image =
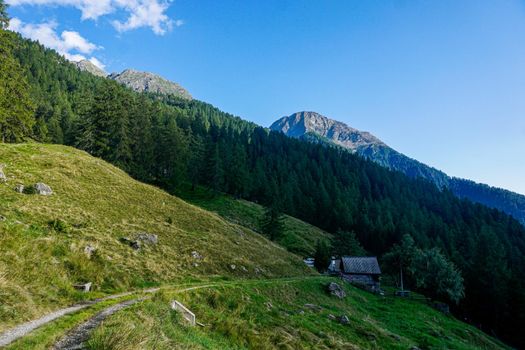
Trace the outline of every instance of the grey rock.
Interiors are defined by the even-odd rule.
[[[0,216],[0,222],[5,221],[7,220],[5,216],[1,215]]]
[[[244,272],[248,272],[247,268],[243,266],[241,266],[240,269]]]
[[[156,245],[158,242],[158,236],[155,234],[151,234],[144,232],[140,232],[136,234],[136,240],[140,241],[146,244],[152,245]]]
[[[5,182],[7,181],[7,177],[4,172],[4,170],[3,172],[5,166],[4,164],[0,164],[0,182]]]
[[[339,317],[339,322],[342,324],[349,324],[350,322],[349,318],[347,317],[349,316],[343,315]]]
[[[336,320],[336,316],[332,314],[329,314],[328,317],[328,319],[332,320]]]
[[[47,185],[44,183],[36,183],[34,186],[35,193],[41,195],[47,196],[53,194],[53,192],[51,188]]]
[[[334,282],[330,282],[328,286],[328,290],[331,295],[336,297],[340,299],[342,299],[346,297],[346,294],[343,288],[338,284]]]
[[[151,73],[138,71],[130,69],[126,69],[121,73],[114,73],[109,76],[109,78],[118,82],[137,92],[149,92],[154,93],[174,95],[184,99],[191,100],[192,98],[188,91],[176,83],[167,80],[157,75]]]
[[[88,72],[96,76],[102,77],[106,77],[108,75],[105,71],[94,64],[88,60],[80,60],[82,61],[74,62],[74,63],[77,67],[79,70]]]
[[[236,269],[236,265],[235,264],[231,264],[230,266],[231,270],[235,270]]]
[[[14,189],[17,193],[24,193],[25,186],[22,184],[17,184]]]
[[[86,254],[88,258],[92,258],[90,257],[96,252],[96,248],[90,245],[87,245],[84,249],[84,253]]]
[[[191,254],[192,258],[196,260],[202,260],[203,258],[201,254],[198,254],[200,253],[196,251],[192,251]]]

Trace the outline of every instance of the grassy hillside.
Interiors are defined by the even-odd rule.
[[[241,199],[237,199],[225,194],[218,194],[198,186],[193,192],[188,187],[176,193],[178,196],[189,202],[202,208],[216,213],[225,219],[233,223],[240,224],[249,228],[256,232],[260,231],[260,220],[264,214],[264,207],[258,204]],[[285,215],[283,221],[285,229],[282,237],[276,241],[288,250],[304,257],[310,256],[314,253],[317,241],[320,239],[331,240],[331,235],[323,230],[291,216]]]
[[[154,187],[137,182],[122,171],[83,152],[65,146],[32,144],[8,145],[0,143],[0,161],[8,178],[7,183],[0,183],[0,255],[0,330],[20,321],[32,319],[46,311],[77,300],[119,290],[125,290],[168,282],[222,276],[239,278],[288,276],[313,273],[306,269],[300,259],[245,227],[231,223],[214,214],[189,204]],[[135,250],[119,240],[123,237],[134,238],[139,231],[158,235],[158,243]],[[38,182],[49,184],[55,193],[50,196],[17,193],[13,188],[18,184],[30,185]],[[92,281],[95,292],[86,294],[75,291],[72,284]],[[88,245],[97,250],[89,257],[85,251]],[[193,251],[197,252],[202,258],[192,256]]]
[[[90,339],[88,348],[92,350],[115,349],[297,349],[409,349],[415,346],[421,349],[505,349],[505,346],[474,328],[442,314],[419,301],[373,295],[345,284],[347,298],[340,300],[327,294],[325,287],[331,279],[318,278],[299,281],[275,281],[225,285],[219,287],[199,289],[183,293],[165,291],[151,300],[113,316],[97,329]],[[181,301],[195,313],[199,322],[206,326],[190,328],[182,322],[180,316],[169,309],[169,302],[174,299]],[[329,317],[347,315],[350,321],[347,325]],[[320,307],[317,311],[304,305],[313,304]]]

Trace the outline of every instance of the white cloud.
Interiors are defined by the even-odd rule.
[[[127,19],[123,21],[113,20],[112,23],[119,32],[122,32],[143,27],[150,27],[156,35],[162,35],[171,30],[173,26],[174,22],[167,16],[166,12],[173,0],[7,0],[7,3],[12,6],[33,5],[70,6],[79,9],[82,13],[82,20],[88,19],[95,20],[102,16],[113,14],[119,11],[124,11],[127,15]],[[174,25],[179,26],[184,22],[177,20]]]
[[[55,50],[67,59],[71,61],[78,61],[87,59],[86,55],[90,55],[96,50],[102,48],[90,42],[81,36],[78,32],[70,31],[63,31],[59,36],[56,30],[57,22],[48,22],[37,24],[23,23],[19,18],[13,18],[10,22],[9,29],[18,32],[23,36],[39,42],[43,45],[47,47]],[[102,68],[105,66],[97,59],[92,56],[89,60],[96,65]]]
[[[176,27],[179,27],[185,24],[185,22],[183,20],[179,19],[174,22],[174,23]]]

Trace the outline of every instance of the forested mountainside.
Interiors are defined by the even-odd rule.
[[[368,132],[359,131],[341,122],[333,120],[315,112],[306,112],[302,111],[279,119],[270,126],[271,130],[282,132],[288,136],[315,142],[321,142],[340,146],[390,169],[399,171],[412,178],[420,177],[433,183],[440,188],[448,188],[457,196],[498,209],[512,216],[525,225],[525,196],[520,194],[467,180],[448,176],[443,172],[420,162],[396,151]]]
[[[183,183],[192,183],[277,208],[331,232],[354,231],[363,245],[370,253],[382,255],[405,234],[411,234],[420,247],[439,247],[459,268],[465,280],[465,297],[454,311],[489,332],[517,345],[524,345],[520,325],[525,323],[525,229],[514,219],[500,211],[459,199],[449,191],[442,191],[425,180],[411,179],[400,173],[390,171],[341,149],[331,148],[290,138],[280,133],[273,132],[223,112],[206,103],[164,95],[137,94],[112,81],[82,72],[55,53],[37,44],[14,36],[14,52],[28,80],[36,117],[32,137],[39,141],[72,145],[115,164],[138,179],[156,184],[172,192]]]

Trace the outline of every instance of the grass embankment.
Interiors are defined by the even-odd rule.
[[[260,221],[264,214],[264,207],[255,203],[240,199],[236,199],[226,194],[218,193],[199,187],[192,191],[188,185],[179,190],[176,194],[180,197],[189,202],[206,210],[216,213],[230,222],[243,225],[256,232],[260,232]],[[285,228],[283,236],[278,239],[277,243],[284,247],[289,251],[304,257],[312,256],[315,250],[318,239],[330,240],[332,235],[319,228],[300,220],[284,214],[283,222]]]
[[[12,145],[0,144],[0,161],[8,178],[7,183],[0,183],[0,215],[5,218],[0,224],[0,332],[19,322],[33,319],[60,306],[109,293],[165,283],[222,276],[226,278],[259,278],[311,274],[298,257],[245,227],[228,221],[215,214],[189,204],[154,187],[135,181],[122,171],[101,160],[69,147],[55,145],[27,144]],[[137,251],[118,240],[123,237],[134,237],[139,231],[158,235],[158,244],[147,246]],[[55,191],[51,196],[21,194],[14,191],[15,184],[29,185],[43,181]],[[80,282],[93,282],[94,292],[81,294],[71,286]],[[88,245],[97,249],[89,258],[84,250]],[[191,256],[196,250],[202,258]]]
[[[132,307],[111,317],[92,334],[88,348],[92,350],[119,349],[288,349],[408,349],[414,346],[424,349],[507,349],[504,345],[476,329],[431,308],[421,301],[377,296],[344,284],[347,296],[343,301],[327,294],[326,289],[327,282],[336,279],[319,278],[300,281],[280,281],[234,284],[182,292],[164,291],[151,300]],[[178,314],[169,308],[169,302],[174,299],[181,301],[193,311],[205,327],[189,327],[183,322]],[[345,315],[349,317],[349,324],[342,324],[337,320],[330,319],[329,314],[338,317]],[[309,309],[305,304],[320,306],[319,310]]]

